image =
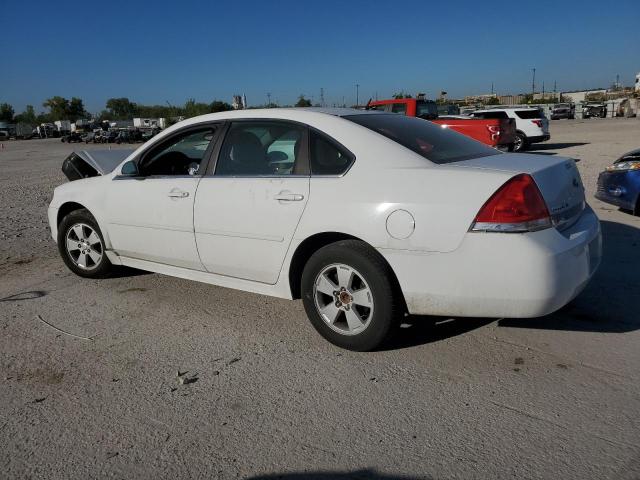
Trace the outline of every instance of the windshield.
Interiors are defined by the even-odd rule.
[[[486,156],[499,154],[499,152],[467,137],[418,118],[389,114],[362,114],[346,116],[344,118],[365,127],[390,139],[409,149],[436,164],[444,164]]]
[[[416,101],[416,116],[425,119],[433,119],[437,118],[438,114],[438,110],[437,106],[435,102],[421,101]]]

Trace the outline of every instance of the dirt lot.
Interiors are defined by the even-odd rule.
[[[640,470],[640,220],[594,199],[596,174],[623,152],[640,146],[640,119],[552,121],[552,141],[539,146],[537,153],[578,157],[589,201],[603,221],[604,263],[590,285],[569,310],[534,320],[414,319],[390,350],[360,355],[335,348],[314,333],[300,304],[152,274],[137,273],[100,281],[83,280],[70,273],[60,260],[46,224],[46,208],[54,187],[66,180],[59,169],[65,154],[75,148],[55,140],[10,141],[0,151],[0,477],[10,478],[82,479],[111,476],[119,478],[254,478],[273,474],[275,478],[453,478],[638,479]],[[197,374],[198,381],[183,386],[177,382],[176,371]],[[55,327],[90,340],[62,334]]]

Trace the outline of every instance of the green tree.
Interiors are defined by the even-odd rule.
[[[403,91],[398,92],[400,93],[394,93],[392,97],[395,99],[406,99],[411,98],[413,97],[409,94],[407,94]]]
[[[112,98],[108,99],[106,103],[106,107],[110,114],[112,119],[121,120],[131,119],[137,115],[138,115],[138,108],[136,104],[129,101],[129,99],[125,97],[119,98]]]
[[[15,113],[13,108],[10,104],[6,103],[2,103],[1,105],[0,103],[0,121],[2,121],[10,123],[13,121],[14,113]]]
[[[304,95],[301,94],[298,99],[298,100],[294,106],[297,107],[311,107],[312,105],[311,101],[305,98]]]
[[[68,119],[69,115],[69,100],[63,97],[59,96],[55,96],[48,99],[43,103],[44,108],[49,108],[50,114],[52,120],[64,120]]]
[[[15,117],[15,123],[27,123],[33,125],[37,123],[35,111],[33,105],[28,105],[25,107],[25,111]]]
[[[199,103],[195,101],[196,100],[192,98],[186,101],[182,111],[182,117],[188,118],[206,114],[211,112],[210,105],[205,103]]]
[[[82,99],[73,96],[69,104],[69,110],[68,112],[70,121],[76,121],[79,119],[85,118],[87,116],[87,112],[85,111]]]
[[[227,111],[232,110],[232,106],[229,104],[225,102],[217,100],[214,100],[209,106],[210,112],[213,113]]]
[[[499,105],[500,103],[500,102],[497,96],[493,96],[495,97],[491,97],[486,103],[486,105]]]

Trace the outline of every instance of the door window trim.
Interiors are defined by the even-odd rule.
[[[356,156],[347,148],[341,143],[327,134],[313,127],[309,127],[309,130],[322,138],[329,143],[334,145],[338,149],[343,152],[349,157],[350,161],[349,165],[345,168],[343,172],[339,174],[314,174],[310,167],[311,177],[320,178],[339,178],[345,176],[353,166],[356,160]],[[311,151],[311,147],[310,134],[308,145],[309,151],[308,155],[309,161],[309,165],[311,166],[310,162],[312,153]]]
[[[200,178],[204,176],[211,162],[212,154],[215,150],[225,129],[227,121],[209,121],[191,125],[185,127],[175,131],[158,141],[154,142],[134,157],[131,161],[135,162],[138,169],[143,160],[158,147],[184,134],[204,129],[208,127],[214,128],[213,137],[206,150],[201,161],[200,166],[196,175],[141,175],[131,176],[118,174],[112,179],[117,180],[132,179],[139,180],[172,178],[170,179],[185,178]]]
[[[208,165],[204,175],[208,178],[308,178],[310,174],[309,149],[309,126],[301,122],[286,119],[268,118],[242,118],[238,119],[227,120],[224,127],[222,128],[216,145],[211,154],[211,160]],[[298,173],[287,174],[253,175],[216,175],[215,172],[224,141],[233,123],[280,123],[294,125],[302,128],[302,144],[299,151],[300,155],[295,160],[294,170]]]

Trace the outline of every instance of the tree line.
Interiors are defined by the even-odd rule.
[[[49,111],[36,114],[34,105],[27,105],[22,113],[16,114],[13,106],[8,103],[0,103],[0,122],[37,124],[46,123],[51,123],[58,120],[67,120],[74,122],[80,119],[89,119],[94,118],[99,121],[106,120],[128,120],[135,117],[146,118],[166,118],[170,119],[178,117],[188,118],[209,113],[231,110],[232,106],[225,102],[216,99],[210,103],[197,102],[193,99],[188,99],[183,106],[163,105],[143,105],[132,102],[126,97],[108,99],[105,108],[95,116],[85,110],[82,99],[75,97],[69,99],[59,96],[55,96],[46,100],[42,106]]]

